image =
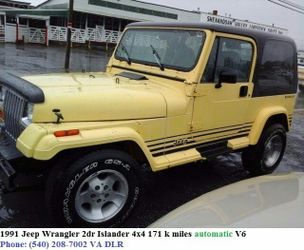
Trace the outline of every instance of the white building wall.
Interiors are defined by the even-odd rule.
[[[152,10],[165,12],[178,15],[178,19],[174,19],[157,16],[139,13],[117,9],[111,8],[95,5],[88,4],[89,0],[74,0],[74,10],[76,11],[94,14],[125,19],[141,21],[162,21],[166,22],[171,21],[196,22],[200,22],[200,13],[182,10],[171,7],[157,5],[138,1],[124,0],[104,0],[106,1],[131,6]],[[65,3],[67,4],[69,0],[52,0],[39,7],[42,8],[52,8],[52,6],[61,5]]]
[[[14,24],[6,24],[5,29],[5,42],[10,42],[15,43],[16,41],[16,25]]]
[[[28,42],[29,38],[29,36],[28,27],[25,25],[19,25],[18,38],[18,40],[23,40],[23,38],[25,42]]]

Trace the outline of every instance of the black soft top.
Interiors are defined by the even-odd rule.
[[[238,35],[247,36],[252,38],[259,44],[264,40],[268,40],[270,39],[286,41],[292,43],[296,48],[294,41],[289,37],[281,35],[273,34],[265,32],[257,31],[246,29],[232,27],[228,26],[212,24],[198,23],[171,22],[136,22],[128,25],[127,27],[148,27],[163,28],[167,27],[172,28],[185,28],[202,29],[206,29],[214,31],[233,34]]]
[[[257,49],[257,59],[254,71],[253,81],[255,85],[254,89],[253,96],[262,96],[283,94],[296,93],[298,81],[297,70],[297,49],[294,40],[289,37],[270,33],[221,25],[200,23],[167,22],[136,22],[128,25],[127,27],[134,28],[173,28],[202,29],[231,34],[249,37],[256,41]],[[290,49],[290,59],[291,63],[287,72],[284,66],[285,62],[270,62],[266,63],[262,61],[265,45],[273,41],[277,41],[284,45],[281,46],[280,50]],[[283,79],[289,77],[291,81],[286,81]]]

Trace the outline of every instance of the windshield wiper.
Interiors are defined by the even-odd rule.
[[[162,71],[164,70],[164,67],[162,63],[161,64],[161,59],[158,53],[154,47],[150,44],[150,46],[152,50],[153,55],[157,63]]]
[[[128,51],[125,46],[121,43],[120,45],[122,49],[122,51],[124,51],[126,56],[127,62],[130,66],[131,64],[131,59],[129,55]]]

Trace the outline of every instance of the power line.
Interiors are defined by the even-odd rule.
[[[279,3],[272,0],[267,0],[267,1],[275,4],[287,9],[297,12],[301,14],[304,14],[304,7],[301,6],[301,8],[297,7],[293,7],[291,4],[292,4],[294,3],[289,2],[290,4],[287,3],[285,3],[289,1],[277,0],[286,4]]]
[[[287,6],[280,3],[276,2],[272,0],[267,0],[267,1],[280,6],[293,11],[297,12],[301,14],[304,14],[304,10],[303,12],[294,8],[290,7]]]
[[[285,4],[293,7],[304,11],[304,6],[298,4],[285,0],[277,0],[280,2],[285,3]]]

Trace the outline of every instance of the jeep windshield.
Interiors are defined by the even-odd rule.
[[[128,62],[129,65],[133,63],[156,66],[163,70],[167,68],[183,71],[190,71],[195,67],[205,40],[205,33],[201,31],[185,30],[155,29],[129,29],[124,34],[115,52],[115,59]]]

